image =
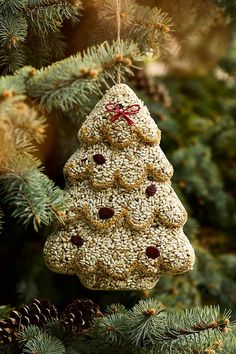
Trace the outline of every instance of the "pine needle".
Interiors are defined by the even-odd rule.
[[[49,111],[57,109],[67,112],[72,109],[79,110],[83,113],[83,106],[87,104],[91,95],[97,95],[101,93],[101,87],[105,84],[108,88],[116,78],[116,69],[119,64],[121,71],[121,77],[123,80],[125,75],[132,75],[132,68],[135,62],[141,59],[140,52],[135,44],[122,41],[119,45],[116,41],[111,44],[106,42],[100,45],[91,47],[86,51],[70,57],[48,68],[37,71],[33,77],[27,82],[27,89],[28,93],[31,97],[36,98],[42,107]]]
[[[3,191],[6,191],[4,199],[5,203],[7,203],[12,210],[11,215],[21,221],[23,225],[27,226],[32,222],[36,231],[38,231],[41,225],[49,225],[54,219],[62,222],[64,202],[62,195],[62,191],[58,188],[54,186],[53,182],[48,179],[48,177],[38,170],[34,168],[18,173],[13,171],[6,173],[0,176],[0,181]],[[23,163],[25,169],[25,160]]]

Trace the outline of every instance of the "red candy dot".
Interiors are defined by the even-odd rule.
[[[92,156],[94,157],[93,158],[96,164],[101,165],[103,165],[106,161],[105,157],[101,154],[96,154]]]
[[[72,236],[70,241],[79,248],[80,247],[84,244],[84,239],[82,237],[78,236],[74,235],[76,236]]]
[[[149,196],[154,196],[156,193],[157,189],[155,184],[153,184],[149,185],[146,189],[146,195]]]
[[[160,256],[160,252],[157,247],[153,246],[148,246],[146,249],[146,254],[148,258],[155,259],[159,257]]]
[[[102,207],[101,209],[100,207],[99,214],[100,219],[104,220],[109,219],[112,217],[113,217],[114,213],[114,210],[111,208],[106,207]]]

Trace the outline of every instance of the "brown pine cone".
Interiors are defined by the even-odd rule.
[[[45,299],[41,300],[35,299],[28,305],[23,305],[10,312],[8,318],[4,320],[0,318],[0,347],[3,347],[9,344],[13,341],[16,340],[18,332],[22,330],[30,324],[35,325],[41,328],[45,326],[46,322],[51,319],[56,319],[58,316],[55,306],[50,303],[49,300]]]
[[[166,108],[170,108],[172,104],[170,96],[167,89],[163,83],[158,82],[156,78],[148,75],[148,73],[144,70],[137,70],[134,76],[131,77],[131,81],[137,89],[142,90],[150,97],[154,100],[154,101],[159,102]]]
[[[100,314],[99,307],[97,304],[93,303],[93,301],[89,299],[77,299],[67,306],[61,317],[61,323],[62,323],[64,327],[69,328],[68,327],[74,332],[81,332],[81,330],[89,328],[92,321],[94,317],[99,315]]]

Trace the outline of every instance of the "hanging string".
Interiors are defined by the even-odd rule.
[[[117,28],[117,41],[119,47],[121,43],[121,0],[116,0],[116,5],[117,3],[116,10]],[[120,83],[121,83],[121,77],[120,68],[120,64],[118,64],[117,69],[117,82]]]

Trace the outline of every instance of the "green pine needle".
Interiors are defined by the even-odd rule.
[[[22,73],[19,69],[19,72],[14,76],[10,76],[1,77],[0,80],[0,95],[2,95],[4,91],[8,91],[13,92],[20,95],[26,92],[25,91],[24,78],[22,77]],[[28,77],[28,73],[27,71],[27,75]]]
[[[22,11],[27,3],[27,0],[0,0],[0,13],[3,12],[4,12],[9,16],[10,16],[12,12],[14,14],[19,13],[19,11]]]
[[[69,19],[75,22],[78,18],[79,11],[81,7],[81,2],[79,1],[74,3],[64,0],[28,0],[28,4],[25,8],[25,12],[27,20],[30,26],[34,33],[39,33],[43,36],[51,32],[57,31],[62,25],[64,19]]]
[[[6,191],[5,201],[13,210],[11,215],[23,223],[23,225],[27,226],[32,222],[35,229],[38,232],[40,225],[49,225],[54,220],[62,221],[62,212],[64,204],[61,190],[54,186],[53,182],[48,179],[48,177],[38,170],[33,168],[34,169],[26,170],[19,174],[15,173],[6,173],[0,177],[0,182],[2,185],[3,191]]]
[[[1,305],[0,308],[0,319],[4,319],[9,317],[8,316],[10,312],[12,309],[9,305]]]
[[[220,349],[222,353],[234,354],[235,342],[232,338],[231,330],[234,330],[234,324],[229,322],[230,312],[226,311],[221,315],[219,307],[210,306],[208,307],[188,309],[181,311],[170,312],[164,311],[164,306],[154,299],[141,300],[141,301],[126,313],[114,313],[95,320],[93,325],[89,332],[82,336],[79,346],[80,353],[108,353],[112,352],[123,353],[131,353],[180,354],[200,354],[211,353],[206,350]],[[228,348],[227,351],[222,351],[221,348]]]
[[[23,342],[28,341],[31,339],[36,337],[42,333],[42,332],[38,326],[34,325],[29,325],[23,330],[19,332],[19,340]]]
[[[109,343],[121,344],[124,340],[124,336],[123,325],[124,324],[126,315],[121,313],[113,313],[113,314],[106,316],[97,321],[98,330],[97,328],[100,340]]]
[[[49,335],[58,338],[63,344],[66,349],[66,354],[79,354],[78,348],[79,344],[80,338],[79,336],[73,333],[64,327],[59,320],[49,320],[47,324],[46,330]]]
[[[72,109],[83,111],[83,106],[90,100],[90,95],[101,94],[101,86],[105,84],[108,87],[116,78],[118,65],[120,69],[121,78],[124,79],[125,75],[132,74],[132,67],[134,62],[140,60],[141,56],[137,46],[133,43],[125,42],[118,43],[114,41],[112,44],[106,43],[96,46],[90,47],[87,51],[68,58],[48,68],[39,70],[32,79],[28,80],[27,85],[27,89],[29,96],[36,98],[39,102],[47,111],[59,110],[66,112]],[[120,61],[117,61],[117,52],[121,57]],[[122,63],[122,58],[127,58],[125,59]]]
[[[41,354],[65,354],[66,352],[65,348],[62,342],[58,339],[54,337],[49,336],[47,333],[42,332],[35,337],[27,341],[24,345],[22,351],[23,354],[30,354],[34,353]]]
[[[106,313],[110,314],[117,313],[123,313],[123,314],[127,313],[127,311],[124,305],[117,303],[113,304],[112,304],[108,306],[107,305],[106,312]]]
[[[16,48],[23,42],[26,40],[27,32],[27,24],[26,20],[23,16],[15,17],[10,17],[0,16],[0,45],[2,48],[7,46],[9,48],[11,47]]]
[[[149,299],[145,300],[142,300],[129,311],[129,321],[127,321],[127,329],[126,327],[128,341],[137,346],[144,346],[148,344],[153,343],[156,333],[155,329],[160,332],[164,326],[166,318],[166,313],[162,311],[164,311],[164,306],[154,299]]]
[[[82,6],[81,0],[76,1],[56,0],[0,0],[0,67],[4,74],[16,72],[19,68],[29,64],[33,65],[37,67],[48,64],[61,59],[65,56],[65,42],[61,29],[64,20],[70,20],[73,24],[78,20]]]

